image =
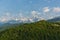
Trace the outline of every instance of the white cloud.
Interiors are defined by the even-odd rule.
[[[12,13],[9,13],[9,12],[5,13],[5,15],[3,15],[2,17],[0,17],[0,22],[6,22],[10,20],[16,20],[16,21],[19,21],[20,20],[20,21],[23,21],[23,22],[28,21],[28,20],[32,22],[34,22],[34,18],[36,18],[39,19],[37,20],[38,21],[38,20],[45,20],[45,18],[48,18],[49,19],[53,18],[54,16],[52,16],[53,14],[52,14],[51,8],[48,7],[45,7],[43,8],[43,12],[41,13],[38,11],[33,10],[33,11],[30,12],[31,13],[31,17],[28,16],[26,18],[23,13],[17,13],[16,17],[15,15],[12,15]],[[59,7],[52,8],[53,12],[60,12],[60,8]],[[48,14],[45,14],[45,13],[48,13]],[[43,13],[43,12],[45,12]],[[51,13],[50,13],[51,12]],[[44,15],[45,14],[45,15]]]
[[[43,13],[44,11],[45,13],[50,11],[49,7],[44,7],[43,9]]]
[[[4,14],[4,15],[0,17],[0,22],[6,22],[10,20],[11,20],[11,16],[9,12],[5,13]]]
[[[32,11],[31,13],[33,17],[32,19],[36,18],[37,19],[39,19],[36,21],[45,20],[45,19],[42,14],[42,16],[41,17],[41,13],[37,11]],[[32,21],[33,21],[34,20],[32,20]]]
[[[6,18],[0,18],[0,22],[5,22],[6,20]],[[1,19],[2,19],[2,20],[1,21]]]
[[[19,20],[25,22],[28,21],[28,18],[24,18],[26,17],[22,18]]]
[[[17,21],[20,19],[16,18],[17,19],[13,19]]]
[[[60,12],[60,7],[55,7],[54,9],[53,7],[53,12],[58,12],[56,13]]]
[[[0,22],[4,22],[8,21],[8,18],[4,16],[0,18]]]
[[[40,18],[39,22],[41,20],[45,20],[45,18],[41,17]]]
[[[33,17],[37,17],[35,18],[39,17],[40,13],[37,11],[32,11],[31,13]]]
[[[32,18],[29,18],[30,22],[34,22]]]
[[[35,11],[33,11],[31,12],[33,16],[37,14],[37,12]]]

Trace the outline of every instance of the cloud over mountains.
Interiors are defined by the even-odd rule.
[[[44,7],[44,8],[42,8],[43,9],[42,12],[36,11],[34,10],[30,12],[30,14],[31,16],[29,16],[27,15],[27,17],[25,17],[23,13],[17,13],[17,15],[16,16],[13,16],[11,13],[8,12],[4,14],[6,14],[0,17],[0,22],[7,22],[7,21],[14,20],[18,21],[18,20],[23,21],[23,22],[28,21],[28,20],[32,22],[34,22],[34,20],[36,20],[37,19],[38,22],[39,20],[51,19],[51,18],[54,18],[54,17],[59,16],[59,12],[60,12],[60,7],[54,7],[54,8]],[[58,13],[58,14],[57,13]],[[42,14],[43,14],[43,15]],[[45,14],[45,15],[44,15]],[[57,14],[57,15],[56,15]],[[41,15],[42,15],[42,16]],[[46,16],[46,17],[45,17]]]

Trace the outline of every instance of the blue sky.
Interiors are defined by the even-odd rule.
[[[40,17],[40,19],[47,19],[52,18],[58,16],[60,16],[60,0],[0,0],[0,21],[3,20],[4,21],[9,20],[15,18],[19,19],[21,17],[25,17],[23,18],[31,17],[29,18],[34,17]]]

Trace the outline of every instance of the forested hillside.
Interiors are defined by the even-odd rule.
[[[15,27],[13,25],[13,28],[11,24],[11,26],[12,27],[1,32],[0,33],[0,40],[60,40],[60,23],[56,23],[48,22],[43,20],[38,22],[32,23],[28,23],[21,25],[20,24]]]

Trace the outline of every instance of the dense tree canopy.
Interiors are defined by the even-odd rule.
[[[16,27],[15,27],[11,25],[10,24],[11,28],[5,30],[0,32],[0,40],[60,40],[60,27],[59,23],[55,23],[49,22],[42,20],[44,21],[41,21],[33,23],[28,23],[27,25],[27,23],[22,25],[18,24],[20,25],[16,25]]]

